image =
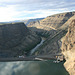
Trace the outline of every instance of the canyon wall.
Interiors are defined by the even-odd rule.
[[[35,53],[35,54],[39,55],[44,54],[55,54],[63,52],[61,51],[61,47],[62,43],[61,38],[63,38],[67,32],[69,25],[74,18],[75,20],[75,12],[66,12],[68,13],[63,13],[55,15],[53,16],[52,14],[53,17],[51,18],[55,20],[51,22],[51,19],[48,19],[52,17],[50,16],[44,19],[45,21],[46,19],[45,23],[47,25],[42,24],[44,27],[45,28],[48,26],[50,26],[50,27],[47,28],[50,28],[50,30],[49,31],[44,29],[43,31],[43,29],[39,29],[39,27],[37,31],[41,34],[41,33],[45,35],[48,35],[47,39],[45,41],[41,47],[39,47]],[[65,21],[61,24],[59,24],[63,21],[62,20],[66,18],[68,20],[63,20]],[[56,27],[54,27],[56,22],[57,25],[58,24],[58,28]],[[37,28],[37,24],[35,23],[36,28]],[[53,27],[53,29],[51,29],[51,27],[52,25]],[[63,19],[62,19],[61,21],[61,16],[62,16]],[[41,28],[41,25],[39,22],[40,25],[39,25]],[[59,17],[56,16],[60,15]],[[58,21],[59,23],[57,23]],[[32,27],[34,27],[33,25]],[[48,22],[48,25],[47,24]]]
[[[62,39],[62,45],[61,50],[62,48],[62,53],[64,54],[66,61],[64,65],[66,69],[70,74],[71,75],[75,75],[75,19],[73,20],[72,20],[71,24],[69,26],[68,31],[65,37],[63,38]]]
[[[37,43],[39,43],[41,39],[40,40],[40,36],[39,38],[35,33],[31,31],[26,27],[24,23],[10,23],[8,24],[0,24],[0,57],[11,57],[16,56],[14,57],[21,55],[25,53],[27,54],[36,44],[37,46]]]
[[[58,31],[64,29],[68,28],[68,26],[71,20],[71,16],[72,18],[75,14],[75,12],[64,12],[66,13],[62,13],[49,16],[42,20],[34,22],[31,22],[27,25],[29,29],[36,32],[36,33],[41,35],[45,37],[51,36],[51,37],[55,35],[56,34],[58,33],[56,32],[60,32]]]
[[[75,12],[65,12],[67,13],[62,13],[49,16],[42,20],[34,22],[29,23],[28,26],[29,27],[36,27],[36,28],[45,30],[50,31],[51,29],[56,30],[60,27],[70,18],[75,15]]]

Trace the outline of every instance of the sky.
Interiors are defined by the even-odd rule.
[[[33,19],[36,18],[43,18],[54,14],[66,12],[73,11],[75,11],[75,0],[0,0],[0,22],[5,22],[17,20]]]

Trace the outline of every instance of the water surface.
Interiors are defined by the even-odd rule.
[[[62,63],[53,63],[53,61],[51,60],[49,61],[25,61],[11,62],[0,62],[0,75],[68,75],[68,74],[63,65],[63,61]]]

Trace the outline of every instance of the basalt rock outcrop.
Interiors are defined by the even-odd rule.
[[[40,38],[33,32],[28,29],[25,25],[24,23],[11,23],[7,24],[0,24],[0,57],[15,57],[20,55],[27,54],[30,50],[31,49],[40,42]]]
[[[71,75],[75,75],[75,19],[73,20],[72,20],[71,24],[69,26],[68,31],[66,35],[62,40],[62,45],[61,50],[62,48],[62,53],[64,54],[66,61],[64,65],[66,69],[70,74]]]

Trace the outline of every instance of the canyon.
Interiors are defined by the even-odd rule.
[[[29,23],[27,27],[31,30],[37,33],[37,34],[47,38],[42,46],[40,46],[34,54],[35,56],[35,54],[39,55],[43,54],[41,55],[54,54],[61,53],[62,51],[61,52],[61,47],[62,43],[61,38],[64,37],[67,32],[68,28],[68,27],[70,23],[75,17],[75,12],[67,12],[65,13],[57,14],[50,16],[49,16],[46,18],[42,20],[35,22],[31,22],[30,25]]]
[[[72,12],[68,12],[52,15],[47,17],[43,19],[38,20],[36,21],[34,20],[26,25],[22,22],[15,22],[17,23],[11,22],[13,23],[0,24],[0,57],[3,58],[14,57],[18,57],[22,55],[27,56],[31,51],[32,50],[33,50],[33,51],[32,56],[44,55],[59,54],[63,54],[66,61],[64,64],[64,65],[66,69],[69,73],[70,75],[74,75],[75,73],[75,38],[74,40],[75,34],[75,13],[74,11]],[[44,37],[45,39],[42,44],[37,47],[36,46],[41,43],[41,37]],[[35,49],[36,47],[36,51],[34,51],[33,49]]]
[[[63,13],[50,16],[49,16],[46,18],[40,21],[34,22],[32,22],[28,25],[29,29],[35,32],[39,35],[43,36],[47,38],[44,42],[43,45],[38,48],[37,49],[34,53],[34,55],[45,55],[56,54],[60,53],[63,54],[66,61],[64,64],[64,65],[66,69],[69,73],[71,75],[75,75],[75,12],[66,12],[68,13]]]

